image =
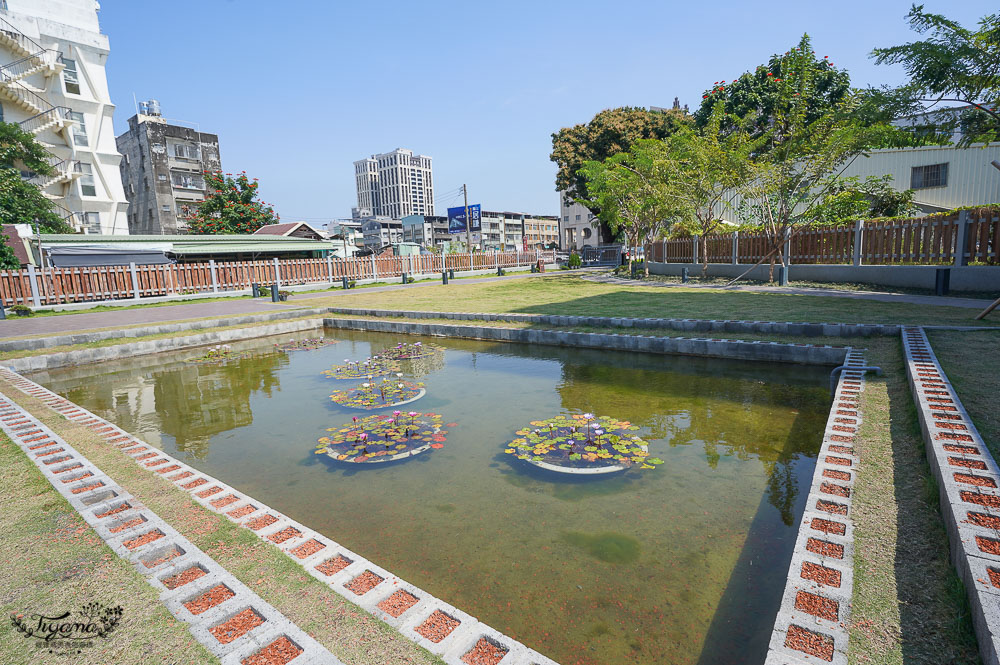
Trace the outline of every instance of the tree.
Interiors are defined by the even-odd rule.
[[[586,161],[601,162],[614,155],[628,151],[638,139],[663,139],[691,123],[690,116],[682,110],[651,111],[638,107],[624,107],[601,111],[590,122],[562,129],[552,135],[553,150],[549,158],[557,164],[556,190],[564,193],[568,200],[577,201],[588,207],[596,215],[600,212],[594,196],[587,190],[587,181],[580,171]],[[601,240],[608,243],[614,239],[613,231],[601,220]]]
[[[750,131],[758,138],[767,132],[774,112],[785,103],[782,97],[783,89],[774,83],[807,73],[811,82],[809,88],[801,92],[805,95],[802,106],[806,122],[813,122],[845,100],[851,93],[850,78],[846,70],[837,70],[828,57],[817,58],[808,35],[803,35],[798,45],[783,54],[773,54],[767,64],[760,65],[752,72],[746,72],[731,82],[719,81],[703,94],[701,105],[693,115],[695,125],[702,129],[710,123],[715,106],[721,101],[724,105],[723,131],[736,130],[736,119],[754,118]]]
[[[186,208],[182,209],[192,215],[188,219],[189,232],[193,234],[251,234],[263,226],[278,222],[281,218],[275,214],[273,208],[265,202],[258,200],[258,183],[256,178],[249,179],[245,171],[234,177],[230,174],[224,174],[220,171],[212,172],[205,171],[206,187],[212,193],[193,210]]]
[[[630,248],[640,247],[653,240],[666,220],[680,213],[668,185],[665,169],[665,146],[661,140],[643,139],[635,142],[629,151],[616,154],[602,161],[586,161],[580,171],[593,204],[597,205],[599,219],[614,233],[623,235]],[[634,263],[635,251],[630,253],[630,270]],[[645,271],[648,276],[648,263]]]
[[[911,28],[920,34],[929,34],[926,39],[896,46],[873,49],[872,56],[877,64],[902,64],[910,78],[909,82],[897,89],[885,88],[873,92],[893,115],[925,113],[939,103],[946,102],[965,104],[967,108],[926,116],[928,122],[914,129],[920,132],[931,131],[950,136],[957,128],[963,135],[959,145],[1000,140],[1000,14],[986,15],[979,22],[979,30],[973,31],[941,15],[925,12],[923,5],[913,5],[907,16]]]
[[[918,210],[913,203],[914,191],[910,189],[900,192],[893,188],[891,174],[882,176],[869,176],[862,182],[858,176],[840,178],[830,186],[814,212],[815,224],[840,224],[849,221],[882,217],[898,217],[912,215]]]
[[[764,142],[763,138],[751,138],[756,116],[752,111],[744,120],[726,118],[724,101],[717,100],[702,130],[684,129],[664,140],[666,161],[663,167],[671,194],[680,215],[680,231],[684,228],[683,222],[694,219],[698,227],[698,235],[704,238],[717,230],[722,223],[721,212],[730,208],[733,195],[742,184],[754,178],[753,155],[759,151]],[[702,275],[707,275],[708,253],[708,242],[701,242]],[[722,125],[725,120],[731,128],[727,134],[722,135]]]

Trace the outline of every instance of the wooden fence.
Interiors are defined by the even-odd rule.
[[[787,240],[786,248],[790,262],[794,264],[911,265],[1000,265],[1000,206],[988,206],[949,214],[899,220],[858,222],[852,225],[801,230]],[[765,257],[779,241],[766,234],[733,233],[657,242],[646,247],[646,255],[651,261],[669,263],[701,263],[701,249],[696,243],[707,242],[709,263],[753,264]]]
[[[6,307],[17,304],[40,306],[80,302],[233,291],[250,289],[252,283],[267,284],[277,283],[281,288],[291,285],[338,283],[344,277],[353,280],[392,278],[407,274],[439,273],[446,269],[462,271],[503,268],[531,265],[538,261],[555,262],[554,251],[463,254],[367,257],[345,259],[329,258],[190,263],[185,264],[97,266],[36,269],[32,266],[18,271],[0,271],[0,302]]]

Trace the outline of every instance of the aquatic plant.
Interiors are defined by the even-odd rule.
[[[412,400],[422,396],[424,391],[422,383],[417,383],[401,380],[391,380],[387,377],[379,381],[368,381],[353,389],[335,391],[330,397],[333,402],[352,408],[373,409],[388,407]]]
[[[371,378],[396,372],[398,368],[392,360],[382,355],[374,355],[362,361],[344,360],[345,364],[336,366],[329,370],[321,372],[326,376],[337,379],[348,379],[353,380]]]
[[[570,468],[620,467],[624,468],[633,467],[648,469],[663,463],[661,459],[649,456],[647,442],[632,433],[640,428],[627,421],[620,421],[607,416],[596,416],[590,413],[582,414],[562,415],[544,420],[530,421],[529,426],[516,431],[516,438],[510,442],[504,452],[529,462],[543,462],[551,465]]]
[[[427,357],[439,352],[443,351],[443,347],[432,344],[424,344],[418,341],[413,343],[399,343],[393,347],[383,350],[380,356],[394,360],[407,360]]]
[[[217,363],[244,358],[249,356],[250,352],[244,352],[238,353],[233,351],[230,345],[224,344],[209,348],[205,354],[188,360],[188,362],[199,363]]]
[[[408,457],[432,449],[441,449],[446,441],[446,430],[442,429],[442,415],[433,413],[404,412],[396,410],[392,415],[374,415],[361,418],[353,417],[352,422],[341,427],[328,428],[331,435],[320,438],[314,454],[324,454],[338,461],[357,463],[383,462]],[[457,425],[449,422],[448,427]]]
[[[323,338],[307,338],[300,340],[292,340],[282,343],[274,343],[274,349],[280,351],[290,351],[311,350],[338,343],[338,340]]]

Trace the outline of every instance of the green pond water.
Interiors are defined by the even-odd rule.
[[[565,665],[633,663],[759,665],[763,660],[829,405],[825,369],[630,353],[337,331],[327,335],[339,343],[311,351],[274,352],[275,337],[232,345],[253,355],[222,365],[191,364],[201,349],[36,374],[42,384],[188,463],[257,498]],[[454,424],[443,447],[397,463],[357,468],[312,453],[319,437],[368,413],[331,403],[330,392],[357,384],[320,375],[346,358],[360,360],[399,341],[421,341],[446,347],[442,355],[404,365],[406,376],[426,383],[427,395],[404,409],[435,412]],[[532,420],[584,411],[633,422],[664,464],[654,469],[580,481],[542,471],[502,452],[516,431]]]

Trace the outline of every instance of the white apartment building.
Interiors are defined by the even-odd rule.
[[[600,233],[595,216],[589,209],[582,205],[566,198],[564,191],[559,193],[560,208],[559,227],[559,248],[564,251],[569,251],[587,246],[596,247],[600,245]]]
[[[370,215],[400,219],[411,214],[434,215],[432,164],[432,158],[424,155],[415,155],[411,150],[398,148],[391,152],[379,154],[354,162],[355,178],[359,209],[369,211]]]
[[[50,152],[49,161],[57,173],[50,177],[25,172],[25,178],[39,185],[68,224],[89,233],[128,234],[127,203],[119,170],[120,156],[116,148],[112,119],[114,108],[109,95],[105,67],[109,51],[108,38],[100,32],[98,16],[99,4],[94,0],[0,0],[0,120],[19,124]]]

